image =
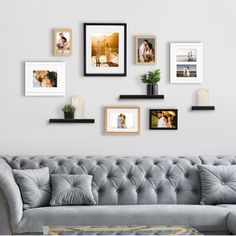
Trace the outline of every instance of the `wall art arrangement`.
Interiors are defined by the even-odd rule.
[[[68,29],[57,29],[55,30],[54,31],[54,56],[68,56],[72,55],[72,30]]]
[[[156,64],[156,48],[157,50],[156,41],[156,36],[136,36],[135,39],[135,56],[136,64],[141,64],[145,65],[150,64]]]
[[[152,130],[156,130],[160,129],[165,130],[177,130],[178,126],[178,110],[176,109],[150,109],[149,112],[149,128]]]
[[[64,96],[65,94],[65,63],[63,62],[25,62],[25,96]]]
[[[108,135],[136,135],[140,134],[140,108],[138,107],[105,107],[105,134]]]
[[[126,24],[102,23],[85,23],[84,26],[84,76],[126,76],[127,65],[126,52],[127,51],[126,46],[127,43],[126,40],[127,29]]]
[[[170,56],[171,60],[170,71],[171,79],[171,83],[201,83],[203,82],[202,71],[202,43],[171,43],[170,50],[171,50],[171,54]]]
[[[84,49],[84,76],[99,77],[127,76],[127,24],[123,23],[83,23]],[[25,96],[65,96],[65,62],[25,62]],[[202,43],[170,43],[170,83],[203,83],[203,47]],[[136,135],[140,134],[140,107],[114,106],[109,107],[105,107],[104,124],[104,131],[105,135]],[[134,63],[138,65],[152,65],[157,63],[157,40],[156,36],[135,36],[135,59]],[[149,110],[149,130],[178,130],[178,109],[155,108]],[[62,109],[64,113],[64,119],[50,119],[49,123],[94,123],[95,119],[84,119],[84,98],[80,96],[73,96],[71,104],[65,105]],[[164,95],[158,94],[158,84],[161,78],[161,73],[160,69],[155,69],[139,76],[141,80],[146,86],[146,94],[136,95],[120,95],[119,99],[164,99]],[[59,57],[69,56],[72,55],[73,34],[71,29],[55,29],[53,45],[54,50],[53,55]],[[197,92],[197,106],[192,106],[192,110],[214,110],[215,106],[209,106],[209,91],[206,89],[202,89]]]

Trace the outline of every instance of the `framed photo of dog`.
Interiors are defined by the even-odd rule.
[[[105,107],[105,135],[136,135],[140,134],[140,108],[138,107]]]

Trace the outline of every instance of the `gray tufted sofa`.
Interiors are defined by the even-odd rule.
[[[42,233],[42,226],[46,225],[61,226],[78,226],[89,225],[93,226],[130,225],[189,225],[206,234],[236,234],[236,205],[227,205],[209,206],[199,205],[201,193],[200,186],[200,181],[197,164],[228,165],[236,164],[236,156],[187,156],[180,157],[168,156],[146,157],[135,157],[129,156],[123,157],[109,156],[105,157],[99,156],[13,156],[0,156],[0,234],[7,234],[14,233],[18,234],[29,233],[35,234]],[[92,190],[97,206],[75,206],[45,207],[31,209],[23,211],[23,206],[20,192],[12,174],[12,169],[31,169],[40,168],[48,166],[51,174],[88,174],[93,176]]]

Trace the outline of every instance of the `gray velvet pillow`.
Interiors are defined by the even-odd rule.
[[[92,191],[92,176],[90,175],[65,175],[55,174],[51,176],[52,194],[50,202],[50,205],[54,206],[69,205],[92,205],[96,203],[93,196]]]
[[[236,166],[231,165],[227,166],[222,166],[202,165],[198,165],[198,167],[200,175],[201,182],[202,194],[201,204],[208,204],[206,205],[215,204],[235,204],[236,202]]]
[[[24,208],[25,209],[40,207],[48,205],[49,203],[51,192],[50,182],[49,171],[48,167],[44,167],[46,168],[36,169],[30,169],[22,170],[14,169],[13,171],[14,177],[20,189],[21,194]]]

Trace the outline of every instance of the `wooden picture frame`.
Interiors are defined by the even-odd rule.
[[[102,77],[127,76],[127,23],[84,23],[83,27],[84,29],[84,76],[98,76]]]
[[[104,110],[104,131],[105,135],[139,135],[140,133],[140,107],[132,106],[113,106],[111,107],[105,107]]]
[[[159,108],[161,109],[150,109],[149,112],[149,129],[152,130],[177,130],[178,128],[178,109],[163,109]],[[154,122],[153,115],[154,111],[156,113],[162,113],[162,115],[159,119],[163,119],[162,123],[161,121],[162,124],[158,127],[158,117],[155,117],[155,121]],[[170,119],[170,120],[167,119],[171,118]],[[154,124],[155,122],[155,126]]]
[[[72,30],[70,29],[55,29],[54,32],[54,56],[70,56],[72,55],[73,43],[73,37]],[[61,39],[59,38],[60,36],[61,38]],[[60,39],[60,44],[59,42]],[[62,33],[62,37],[61,35]]]
[[[135,64],[146,65],[153,65],[157,63],[157,37],[153,35],[151,36],[135,36]],[[145,46],[144,43],[145,43],[147,48],[147,52],[146,56],[142,55],[140,55],[140,47]],[[146,59],[146,63],[145,61]]]

